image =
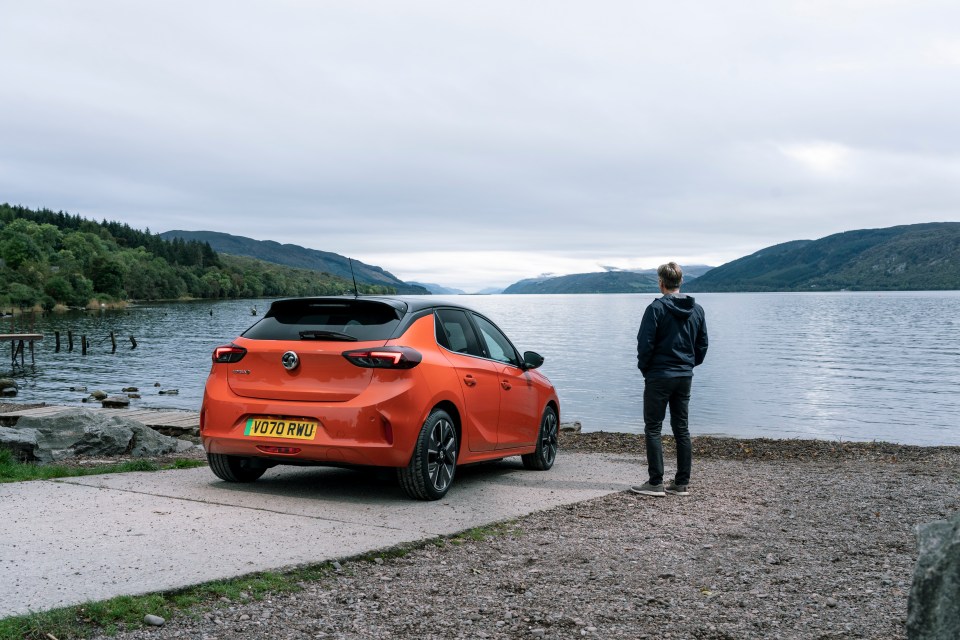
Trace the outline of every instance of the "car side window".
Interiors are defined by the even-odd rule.
[[[454,309],[441,309],[436,312],[436,335],[438,343],[450,351],[480,357],[484,356],[477,336],[465,312]]]
[[[474,319],[487,347],[491,359],[519,367],[520,363],[515,348],[501,331],[493,324],[481,316],[474,314]]]

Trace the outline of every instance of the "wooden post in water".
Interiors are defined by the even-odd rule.
[[[82,354],[84,357],[87,353],[87,348],[88,344],[86,335],[82,335],[81,338]]]
[[[68,330],[67,334],[68,336],[68,351],[72,352],[74,347],[72,330]]]
[[[59,331],[55,331],[55,352],[58,353],[60,352],[61,348],[60,332]]]
[[[137,347],[137,342],[134,336],[130,335],[130,341],[132,345],[130,349],[136,349]]]
[[[117,348],[115,334],[111,330],[110,334],[110,338],[112,346],[112,353],[115,353]]]

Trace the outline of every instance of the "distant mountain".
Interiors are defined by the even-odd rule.
[[[220,232],[172,230],[159,234],[161,238],[168,240],[180,238],[186,241],[196,240],[202,243],[208,243],[215,251],[235,255],[251,257],[276,264],[308,269],[335,275],[350,281],[352,277],[349,259],[339,254],[307,248],[291,244],[281,244],[274,241],[261,241]],[[358,283],[389,286],[395,288],[398,294],[430,294],[426,288],[402,281],[381,268],[353,260],[353,267]]]
[[[607,267],[607,271],[558,276],[546,275],[519,281],[506,288],[502,293],[509,294],[559,294],[582,293],[659,293],[657,269],[623,270]],[[684,282],[692,282],[699,275],[710,271],[713,267],[705,265],[691,265],[684,268]]]
[[[960,289],[960,222],[942,222],[850,231],[836,234],[817,240],[799,240],[772,246],[714,269],[692,282],[686,290],[694,292],[729,291],[744,291],[903,290],[931,290]]]
[[[504,289],[501,287],[488,287],[475,292],[475,295],[491,295],[500,294],[504,293]]]
[[[423,283],[410,281],[412,282],[408,282],[409,285],[418,286],[422,287],[427,290],[432,294],[439,295],[458,295],[466,293],[463,290],[445,287],[441,285],[433,283]]]
[[[507,287],[503,293],[508,294],[559,294],[582,293],[642,293],[658,291],[658,279],[655,272],[651,275],[626,271],[606,271],[592,273],[576,274],[546,278],[537,278],[522,280]]]

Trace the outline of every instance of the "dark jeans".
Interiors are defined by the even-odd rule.
[[[677,467],[675,482],[679,485],[687,485],[690,479],[692,459],[692,450],[688,424],[688,407],[692,382],[692,377],[676,377],[672,378],[647,378],[645,382],[643,411],[644,415],[646,448],[650,484],[662,484],[664,471],[661,432],[666,410],[669,405],[672,430],[676,441]]]

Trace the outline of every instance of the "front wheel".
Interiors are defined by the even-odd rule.
[[[422,500],[436,500],[442,498],[447,492],[452,483],[456,469],[458,449],[457,435],[453,421],[445,411],[437,408],[429,415],[420,432],[409,464],[405,467],[397,470],[398,479],[401,486],[410,497]]]
[[[544,411],[542,418],[536,446],[534,452],[521,456],[522,462],[525,468],[531,470],[547,470],[551,468],[555,461],[558,449],[558,418],[556,412],[552,407],[548,406]]]
[[[214,474],[221,479],[230,482],[237,482],[244,483],[253,482],[260,478],[266,471],[266,466],[252,466],[249,458],[213,453],[208,453],[207,456],[209,465]]]

